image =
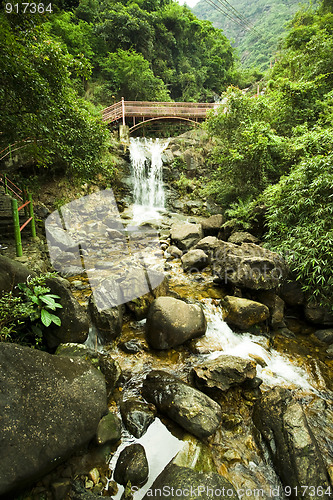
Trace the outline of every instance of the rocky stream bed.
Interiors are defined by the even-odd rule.
[[[41,352],[14,344],[0,343],[0,398],[1,405],[0,498],[93,500],[107,495],[117,499],[178,498],[182,499],[213,498],[315,499],[332,497],[333,465],[332,359],[333,319],[329,312],[312,305],[304,296],[297,283],[288,281],[288,268],[282,257],[264,248],[255,236],[239,231],[225,237],[223,216],[219,214],[206,218],[159,211],[158,218],[144,221],[133,220],[133,206],[118,214],[110,191],[105,190],[73,202],[46,220],[46,232],[52,265],[63,277],[51,278],[47,285],[62,299],[61,327],[49,327],[46,337],[48,352]],[[25,279],[37,266],[0,256],[0,288],[6,291]]]

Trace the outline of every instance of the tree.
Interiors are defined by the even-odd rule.
[[[137,100],[166,101],[170,100],[169,94],[163,82],[160,78],[155,77],[151,69],[147,60],[141,55],[132,50],[126,51],[121,49],[114,53],[110,53],[103,65],[103,73],[107,81],[107,85],[110,90],[110,98],[112,94],[125,97],[126,100]]]

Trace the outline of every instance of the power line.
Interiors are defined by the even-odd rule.
[[[212,0],[205,0],[206,2],[212,6],[217,10],[223,14],[223,15],[243,28],[244,28],[244,25],[242,24],[236,19],[226,12],[218,5]],[[249,29],[248,27],[247,29]]]

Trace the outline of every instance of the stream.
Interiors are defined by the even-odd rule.
[[[235,333],[223,319],[221,304],[225,292],[214,284],[212,275],[208,268],[197,274],[184,274],[179,257],[170,261],[162,254],[163,265],[169,278],[169,289],[180,298],[197,301],[202,305],[208,325],[206,335],[186,345],[166,351],[151,351],[145,339],[145,319],[137,321],[128,315],[122,329],[121,342],[133,340],[141,347],[136,354],[127,354],[115,343],[110,346],[102,346],[98,338],[98,332],[92,330],[87,344],[109,353],[120,365],[123,375],[123,382],[118,395],[123,399],[135,398],[142,400],[140,393],[142,382],[148,372],[153,369],[165,370],[186,381],[192,367],[226,354],[257,361],[257,376],[262,379],[261,389],[263,393],[273,387],[280,386],[291,390],[294,398],[301,402],[322,453],[327,469],[332,471],[333,457],[333,430],[332,393],[328,385],[333,364],[325,358],[323,348],[315,344],[305,335],[289,338],[283,336],[257,335],[246,333]],[[136,500],[143,498],[157,476],[174,457],[177,464],[217,471],[231,482],[237,490],[247,491],[246,498],[267,498],[285,499],[289,496],[282,486],[266,448],[259,446],[251,414],[253,402],[243,399],[236,389],[223,396],[223,426],[204,444],[167,420],[157,418],[140,439],[136,439],[124,429],[121,444],[113,456],[109,466],[113,470],[121,450],[129,444],[139,442],[144,446],[150,469],[148,482],[133,495]],[[168,212],[165,208],[165,194],[162,175],[163,167],[161,156],[169,141],[131,138],[130,151],[134,203],[121,215],[124,225],[133,230],[147,222],[160,233],[163,240],[173,222],[195,222],[195,218]],[[121,499],[123,487],[119,487],[115,500]],[[79,293],[78,298],[82,303],[88,298]]]

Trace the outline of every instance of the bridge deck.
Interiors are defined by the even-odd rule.
[[[181,102],[159,102],[137,101],[126,101],[122,100],[106,108],[102,111],[102,120],[108,123],[112,123],[122,119],[124,124],[127,117],[135,119],[136,118],[143,120],[154,118],[172,117],[182,119],[187,119],[195,121],[204,119],[206,117],[207,111],[216,107],[216,103],[203,103]]]

